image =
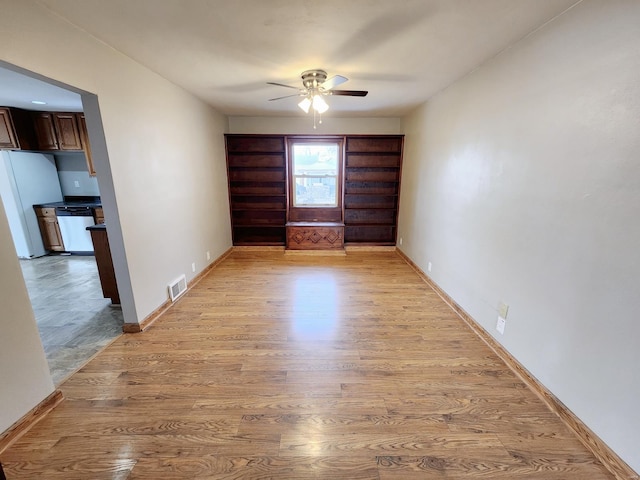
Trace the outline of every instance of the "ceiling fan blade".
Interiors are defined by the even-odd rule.
[[[266,82],[267,84],[272,85],[278,86],[300,90],[300,88],[298,87],[288,85],[279,83],[271,82]]]
[[[326,90],[330,90],[335,87],[339,85],[348,81],[348,78],[339,75],[335,75],[325,80],[320,86]]]
[[[331,90],[328,92],[332,95],[353,96],[359,97],[363,97],[367,95],[369,91],[351,90]]]
[[[278,97],[269,99],[268,101],[271,101],[283,99],[293,97],[305,96],[304,95],[303,93],[297,93],[299,94],[295,94]]]

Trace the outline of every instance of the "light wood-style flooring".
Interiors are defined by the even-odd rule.
[[[61,386],[66,400],[0,457],[9,479],[350,479],[582,479],[595,480],[612,478],[563,423],[491,352],[395,252],[348,253],[345,257],[287,256],[280,252],[234,252],[144,333],[120,337]]]

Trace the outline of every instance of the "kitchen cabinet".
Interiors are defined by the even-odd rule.
[[[35,139],[34,144],[34,150],[45,151],[83,151],[86,157],[87,167],[90,176],[96,176],[88,135],[85,116],[83,112],[78,113],[72,112],[31,112],[32,127]]]
[[[96,174],[93,161],[86,122],[84,113],[76,113],[77,120],[82,149],[85,153],[87,164],[87,168],[90,176],[95,176]]]
[[[117,285],[106,227],[105,225],[96,225],[87,228],[90,232],[94,248],[96,262],[104,298],[111,298],[112,304],[119,305],[120,303],[119,293]]]
[[[97,207],[95,208],[94,209],[94,216],[95,224],[98,225],[105,223],[104,218],[103,208],[101,207]]]
[[[77,113],[53,112],[53,118],[55,130],[57,138],[58,146],[60,150],[83,150],[82,146],[78,123]]]
[[[56,211],[55,208],[49,207],[34,207],[41,233],[45,250],[56,251],[63,251],[65,250],[60,229],[56,215]]]
[[[228,175],[233,245],[284,245],[286,240],[286,207],[287,203],[286,182],[285,140],[283,136],[251,135],[226,135]]]
[[[0,149],[23,150],[29,150],[35,148],[35,137],[31,125],[29,114],[27,111],[15,108],[5,107],[0,107]]]
[[[36,142],[36,150],[47,151],[59,150],[57,138],[55,130],[52,112],[32,112],[33,127],[35,132]]]

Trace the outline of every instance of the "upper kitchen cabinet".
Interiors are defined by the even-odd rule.
[[[27,111],[15,108],[4,107],[0,107],[0,149],[23,150],[30,150],[35,148],[35,139],[31,126],[31,122]]]
[[[53,115],[54,124],[58,142],[59,150],[83,150],[79,130],[77,115],[76,113],[66,113],[54,112]]]
[[[54,150],[59,150],[56,132],[54,127],[53,112],[32,112],[33,128],[34,127],[37,144],[37,150],[47,151]]]
[[[84,113],[76,113],[77,118],[80,138],[82,144],[82,148],[85,152],[87,163],[87,168],[90,176],[95,176],[96,174],[93,161],[86,122]]]
[[[35,132],[38,143],[38,149],[45,151],[55,150],[74,151],[83,150],[81,141],[77,115],[76,113],[53,112],[33,112],[32,115]]]
[[[35,132],[37,150],[42,151],[84,151],[87,163],[87,169],[91,177],[96,175],[94,167],[84,113],[62,112],[31,112],[33,128]]]

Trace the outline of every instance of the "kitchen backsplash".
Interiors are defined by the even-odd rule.
[[[83,152],[74,153],[56,154],[54,155],[58,172],[58,175],[63,196],[99,196],[100,194],[96,177],[89,176],[85,157]]]

